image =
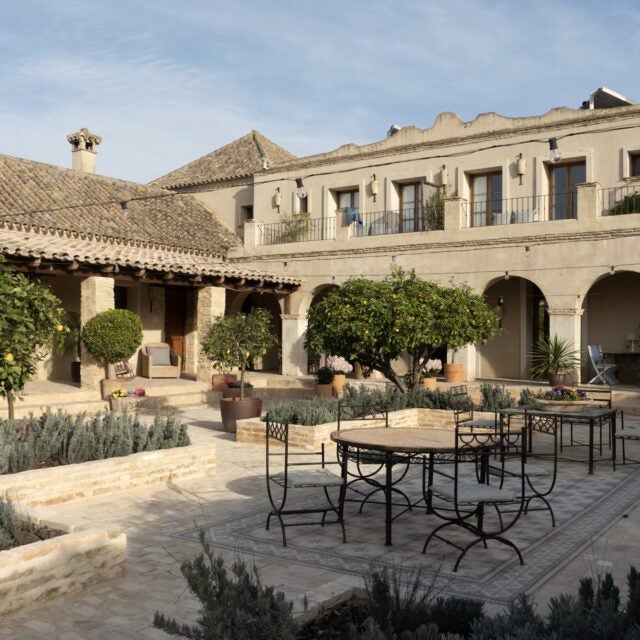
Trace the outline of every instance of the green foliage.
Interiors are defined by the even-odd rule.
[[[427,198],[423,212],[424,218],[424,229],[429,230],[444,230],[444,209],[445,193],[444,189],[437,189]]]
[[[137,315],[130,311],[122,309],[112,309],[97,314],[86,323],[82,329],[81,334],[82,342],[93,357],[106,364],[111,364],[131,358],[142,343],[143,336],[141,322]]]
[[[615,203],[613,207],[609,211],[609,215],[617,215],[633,213],[640,213],[640,192],[635,192],[632,194],[626,195]]]
[[[334,371],[329,367],[319,367],[316,373],[316,378],[317,384],[331,384],[334,378]]]
[[[530,405],[530,398],[535,394],[530,388],[526,388],[521,390],[518,402],[518,406],[526,406]]]
[[[63,321],[64,312],[57,297],[46,286],[19,273],[12,273],[0,265],[0,299],[2,303],[2,312],[0,316],[0,396],[7,398],[10,418],[14,416],[14,403],[25,384],[35,373],[38,361],[44,359],[51,347],[61,347],[67,334]]]
[[[81,414],[74,416],[60,411],[56,413],[48,411],[37,418],[33,415],[20,421],[0,420],[0,474],[15,473],[43,465],[76,463],[128,455],[132,453],[189,445],[190,441],[185,426],[177,424],[173,416],[156,416],[153,423],[148,429],[140,422],[137,414],[113,413],[89,415]]]
[[[534,377],[538,378],[545,379],[554,374],[571,374],[578,368],[580,361],[577,353],[569,342],[555,334],[547,338],[542,338],[537,342],[531,355],[532,362],[531,373]]]
[[[313,399],[297,401],[289,404],[283,404],[277,405],[268,411],[271,419],[292,424],[313,426],[330,422],[337,420],[337,401],[332,399],[327,399],[319,397],[314,397]]]
[[[284,594],[262,584],[255,567],[249,572],[245,563],[237,559],[231,566],[231,575],[226,571],[223,558],[215,555],[206,539],[204,531],[200,530],[199,534],[202,552],[193,558],[184,560],[180,568],[191,592],[201,602],[201,613],[195,625],[178,623],[175,619],[169,618],[157,611],[152,622],[154,626],[170,634],[188,638],[214,640],[294,640],[298,627],[292,616],[292,603],[286,600]]]
[[[531,598],[523,594],[502,614],[481,620],[473,624],[470,640],[637,640],[640,636],[640,627],[637,622],[640,615],[638,596],[638,573],[632,566],[626,579],[629,588],[627,606],[620,607],[620,593],[609,573],[594,580],[590,578],[581,578],[577,596],[562,594],[551,599],[546,620],[536,613]]]
[[[480,385],[480,391],[482,399],[482,406],[484,409],[497,410],[508,408],[515,406],[515,399],[503,384],[490,384],[486,383]]]
[[[498,331],[498,321],[494,310],[488,306],[482,295],[475,295],[467,285],[446,287],[418,278],[414,271],[408,272],[396,267],[384,281],[375,282],[361,278],[349,279],[339,288],[332,291],[309,310],[306,346],[309,351],[332,353],[381,372],[402,391],[419,385],[427,360],[436,348],[444,346],[457,349],[471,343],[484,343]],[[393,367],[393,362],[405,352],[409,358],[408,385]]]
[[[270,329],[271,315],[268,310],[261,308],[256,308],[247,314],[238,313],[226,316],[220,316],[215,319],[202,346],[202,351],[212,363],[215,368],[225,371],[238,367],[241,371],[240,385],[241,393],[240,397],[244,398],[244,382],[245,372],[253,358],[262,358],[271,348],[277,344],[277,340]]]
[[[276,233],[277,238],[273,238],[272,243],[284,243],[300,241],[305,239],[308,234],[311,227],[310,212],[302,212],[304,213],[292,214],[282,213],[279,217],[278,231]]]
[[[11,500],[8,495],[0,496],[0,550],[4,550],[22,543],[26,529],[30,528],[28,523],[23,521],[19,516]]]

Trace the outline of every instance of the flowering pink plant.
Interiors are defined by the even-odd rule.
[[[429,359],[424,366],[423,373],[424,377],[436,377],[442,368],[442,363],[440,359]]]
[[[344,374],[349,373],[353,371],[353,367],[344,357],[331,355],[327,359],[327,366],[331,369],[337,374]]]

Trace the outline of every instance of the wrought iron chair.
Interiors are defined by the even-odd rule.
[[[289,423],[273,420],[266,414],[266,472],[267,488],[271,509],[267,518],[266,529],[269,530],[271,518],[275,516],[281,525],[283,546],[287,547],[286,527],[312,525],[337,524],[341,525],[343,542],[347,542],[343,514],[343,510],[346,486],[346,479],[326,468],[324,442],[320,452],[291,451],[289,443]],[[322,489],[324,494],[321,503],[310,506],[287,506],[290,491],[296,489],[308,490],[312,488]],[[321,520],[306,520],[298,519],[292,522],[284,521],[287,517],[306,514],[322,514]],[[331,497],[330,489],[339,491],[337,500]],[[334,520],[326,520],[329,513],[336,515]]]
[[[349,460],[354,466],[348,473],[347,488],[357,496],[344,498],[347,502],[360,502],[360,514],[367,503],[378,504],[373,498],[380,492],[384,490],[384,483],[375,478],[384,471],[386,460],[385,454],[379,451],[374,451],[363,448],[338,448],[339,464],[343,463],[342,455],[347,455]],[[341,430],[346,422],[370,422],[364,427],[374,427],[389,428],[388,406],[383,403],[376,403],[364,405],[353,404],[347,401],[339,401],[338,408],[337,431]],[[392,461],[394,465],[403,465],[401,473],[394,478],[394,485],[398,483],[407,475],[411,460],[409,456],[400,454],[394,454]],[[392,491],[403,498],[403,505],[411,509],[412,503],[408,496],[396,486],[392,486]],[[369,490],[364,490],[356,486],[363,481]]]
[[[557,477],[559,416],[555,415],[551,416],[532,415],[525,412],[522,417],[527,441],[520,440],[521,430],[511,431],[511,415],[503,436],[504,445],[500,462],[490,462],[490,473],[500,476],[500,486],[502,487],[506,479],[513,478],[520,479],[521,470],[520,461],[520,449],[524,447],[524,475],[526,482],[524,512],[526,514],[532,511],[548,511],[554,528],[556,524],[554,512],[548,498],[555,486]],[[534,507],[529,506],[534,499],[542,502],[542,506]]]
[[[473,430],[473,428],[498,430],[499,422],[498,412],[494,411],[494,418],[479,418],[474,415],[474,411],[483,409],[474,406],[473,402],[468,394],[467,385],[459,385],[450,387],[450,391],[454,404],[454,418],[456,426]]]
[[[625,413],[620,410],[621,423],[621,427],[620,431],[616,431],[615,438],[621,445],[623,465],[627,463],[627,460],[635,464],[640,464],[640,460],[631,458],[627,458],[626,451],[626,441],[635,441],[640,442],[640,425],[636,424],[632,426],[625,426]],[[638,415],[627,412],[627,417],[631,415],[638,419]],[[613,468],[616,469],[616,460],[614,456],[613,461]]]
[[[617,378],[614,375],[618,365],[607,363],[605,361],[603,352],[600,345],[589,345],[587,347],[590,360],[596,374],[587,384],[618,384]]]
[[[495,432],[490,430],[472,431],[456,427],[456,438],[453,482],[434,483],[428,487],[433,512],[445,521],[429,534],[423,548],[423,554],[434,539],[438,539],[460,551],[453,569],[455,573],[462,559],[471,548],[480,543],[486,546],[487,542],[494,540],[513,549],[520,560],[520,564],[524,564],[521,552],[515,544],[504,535],[514,526],[524,508],[525,480],[524,466],[525,462],[524,448],[520,446],[520,477],[519,486],[499,486],[489,485],[488,458],[495,449],[502,451],[504,447],[502,430]],[[472,540],[464,546],[443,533],[451,527],[458,527],[471,534]],[[493,507],[497,514],[497,522],[487,523],[486,507]],[[509,510],[510,518],[505,518],[501,507],[508,506],[516,507]],[[525,432],[524,428],[519,434],[524,442]]]

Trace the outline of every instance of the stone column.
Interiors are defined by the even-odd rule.
[[[197,295],[196,318],[196,334],[194,342],[194,355],[197,359],[196,379],[201,381],[210,382],[214,370],[211,363],[202,352],[201,345],[208,332],[212,322],[215,317],[225,314],[226,290],[221,287],[208,286],[198,289]]]
[[[297,315],[281,314],[282,326],[282,375],[298,376],[307,374],[307,354],[304,344],[304,334],[307,328],[308,321],[305,315]]]
[[[578,358],[580,358],[581,340],[581,318],[583,309],[548,307],[550,331],[550,336],[556,335],[561,339],[567,341]],[[581,365],[579,364],[575,375],[569,377],[569,383],[578,383],[580,377]]]
[[[585,183],[577,185],[577,216],[580,221],[589,220],[594,220],[602,214],[600,203],[598,196],[598,190],[602,187],[598,182],[592,183]]]
[[[463,204],[467,200],[457,197],[452,198],[445,198],[444,205],[444,231],[450,231],[454,230],[457,231],[468,225],[464,223],[464,217]]]
[[[108,277],[92,276],[82,280],[80,287],[80,319],[82,327],[90,319],[100,312],[113,309],[115,305],[114,296],[114,280]],[[100,380],[106,377],[106,372],[102,363],[98,363],[83,346],[81,353],[81,386],[87,389],[100,390]]]
[[[473,382],[476,378],[476,360],[477,352],[475,344],[470,344],[455,351],[449,350],[447,356],[449,362],[463,364],[465,369],[464,374],[464,378],[466,381]]]

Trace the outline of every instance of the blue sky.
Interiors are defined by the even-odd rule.
[[[488,110],[509,116],[541,114],[556,106],[578,107],[594,89],[604,85],[640,102],[640,4],[635,0],[544,0],[530,1],[476,0],[246,0],[3,0],[0,30],[0,153],[66,166],[71,166],[66,134],[84,127],[104,137],[96,158],[98,173],[145,183],[256,129],[299,156],[322,152],[350,142],[361,144],[382,139],[391,123],[429,127],[441,111],[454,111],[467,121]]]

